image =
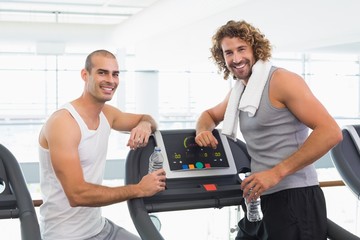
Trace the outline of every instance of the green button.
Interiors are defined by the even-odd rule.
[[[196,162],[195,167],[196,165],[196,168],[202,169],[204,167],[203,163],[199,162]]]

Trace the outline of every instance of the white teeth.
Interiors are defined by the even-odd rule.
[[[245,65],[246,64],[241,64],[243,65],[235,66],[236,69],[240,69],[244,67]]]

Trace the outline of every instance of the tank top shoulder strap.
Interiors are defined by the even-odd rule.
[[[267,81],[264,88],[264,95],[266,98],[267,100],[268,98],[268,94],[270,82],[270,78],[271,79],[273,74],[275,71],[276,70],[279,68],[275,66],[272,66],[269,73]]]
[[[74,118],[79,125],[81,129],[87,129],[85,122],[83,120],[80,115],[76,110],[71,103],[67,103],[62,106],[62,109],[66,109]]]

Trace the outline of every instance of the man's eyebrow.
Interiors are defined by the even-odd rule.
[[[108,73],[112,71],[105,69],[100,69],[102,68],[98,69],[97,68],[97,72],[104,72]],[[111,73],[119,74],[120,71],[118,70],[116,70]]]
[[[100,69],[95,70],[98,72],[109,72],[109,70],[98,68]]]

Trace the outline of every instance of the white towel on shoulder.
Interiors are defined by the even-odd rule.
[[[239,114],[239,109],[238,109],[241,96],[245,87],[245,86],[242,80],[237,80],[231,91],[227,107],[225,112],[222,130],[222,134],[232,138],[235,142],[237,138],[237,130]]]
[[[245,85],[243,80],[237,80],[231,91],[228,103],[224,117],[222,132],[226,136],[230,137],[236,141],[237,130],[239,117],[239,110],[243,111],[248,112],[249,117],[253,117],[257,111],[261,98],[264,87],[267,81],[270,70],[272,66],[271,62],[267,61],[258,60],[252,68],[252,72],[245,89]]]

